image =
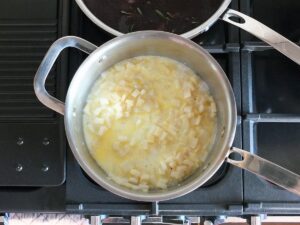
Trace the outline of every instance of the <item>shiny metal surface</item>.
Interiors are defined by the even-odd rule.
[[[216,11],[209,19],[197,27],[185,33],[181,34],[182,37],[188,38],[192,38],[208,30],[219,18],[248,32],[252,34],[258,38],[264,41],[286,56],[291,59],[295,62],[300,65],[300,47],[278,33],[256,20],[244,14],[232,9],[226,9],[230,4],[231,0],[224,0],[220,7]],[[124,34],[110,27],[97,18],[87,7],[83,1],[84,0],[76,0],[78,5],[88,18],[89,18],[97,25],[104,30],[113,35],[119,36]],[[230,18],[234,17],[242,19],[243,23],[236,22]]]
[[[149,223],[158,224],[162,224],[163,222],[163,217],[161,216],[149,216],[151,217],[146,217],[145,220],[141,221],[144,223]]]
[[[64,37],[58,40],[53,43],[43,59],[35,75],[34,80],[34,90],[37,97],[43,104],[55,111],[63,115],[65,107],[64,108],[64,103],[57,99],[52,96],[50,96],[45,87],[45,83],[48,75],[56,60],[62,50],[69,47],[73,47],[79,49],[84,52],[89,53],[93,52],[97,47],[91,43],[87,41],[77,37],[70,36],[68,37]]]
[[[209,220],[205,220],[203,224],[204,225],[214,225],[214,223],[213,222]]]
[[[141,225],[142,223],[142,217],[140,216],[131,216],[130,221],[130,225]]]
[[[101,220],[101,224],[129,224],[131,222],[129,218],[119,217],[109,217],[105,218]]]
[[[258,38],[264,41],[289,58],[295,62],[300,65],[300,47],[286,38],[258,21],[244,14],[234,10],[230,9],[221,17],[221,19],[242,29],[252,34]],[[241,20],[240,22],[236,22],[231,18],[237,18]]]
[[[231,0],[224,0],[223,2],[213,15],[206,21],[197,27],[185,33],[181,34],[182,37],[189,38],[189,39],[194,37],[208,30],[219,18],[224,12],[230,4]],[[76,0],[76,2],[80,8],[87,17],[98,26],[109,33],[115,36],[120,36],[124,34],[112,28],[104,23],[98,18],[88,9],[83,0]]]
[[[176,216],[133,216],[129,218],[119,217],[111,217],[101,218],[101,216],[91,216],[91,225],[110,224],[130,224],[134,223],[134,224],[138,223],[139,225],[144,224],[149,224],[170,225],[183,225],[200,224],[201,220],[200,217],[196,217]],[[95,222],[92,221],[97,221]]]
[[[259,216],[251,216],[250,221],[250,225],[261,225],[262,223],[262,221],[261,216],[257,215]]]
[[[175,34],[157,31],[143,31],[123,35],[110,41],[96,49],[96,46],[80,38],[70,37],[61,38],[52,45],[43,60],[35,76],[34,85],[35,91],[40,101],[57,112],[65,115],[65,127],[68,140],[73,153],[78,162],[88,175],[97,183],[108,190],[123,197],[140,201],[160,201],[175,198],[191,192],[207,181],[218,169],[225,159],[230,163],[254,173],[296,194],[300,194],[300,176],[268,161],[237,148],[230,149],[235,135],[236,123],[236,110],[234,96],[229,82],[224,72],[219,65],[208,52],[193,42]],[[82,116],[87,97],[91,88],[103,71],[120,61],[140,55],[155,55],[168,57],[183,63],[195,71],[208,85],[211,93],[216,102],[217,109],[218,125],[216,139],[205,165],[199,168],[194,174],[179,185],[165,190],[158,190],[147,193],[134,191],[119,185],[111,180],[90,155],[85,141],[83,131]],[[67,94],[65,108],[63,103],[48,94],[44,86],[48,74],[60,52],[65,48],[70,46],[78,48],[84,52],[91,53],[78,69],[71,83]],[[233,152],[239,153],[244,159],[239,161],[227,158]]]
[[[234,160],[227,157],[227,162],[241,168],[249,171],[275,184],[287,190],[296,194],[300,195],[300,176],[280,166],[258,156],[252,154],[246,151],[234,147],[229,151],[229,155],[233,153],[237,153],[242,156],[242,160]]]
[[[101,225],[102,223],[101,217],[99,216],[91,216],[90,219],[90,225]]]
[[[169,33],[156,31],[144,31],[123,35],[112,40],[101,46],[91,54],[82,64],[77,71],[70,85],[66,99],[65,118],[65,127],[68,140],[75,157],[81,166],[90,177],[97,183],[108,190],[116,194],[130,199],[142,201],[160,201],[175,198],[183,195],[197,188],[207,181],[217,170],[222,164],[233,141],[236,125],[236,112],[234,96],[229,82],[225,74],[217,62],[213,59],[211,55],[195,43],[177,35]],[[189,178],[183,182],[180,186],[172,187],[166,190],[151,191],[148,193],[139,192],[120,186],[107,177],[106,173],[101,169],[90,155],[87,148],[84,138],[82,126],[82,110],[85,105],[86,99],[90,89],[94,83],[99,77],[102,71],[120,61],[140,55],[156,55],[168,57],[184,63],[195,71],[207,83],[216,102],[218,110],[218,128],[217,139],[212,147],[210,155],[205,166],[200,168]]]

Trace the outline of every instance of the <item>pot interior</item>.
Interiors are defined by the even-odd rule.
[[[90,55],[82,64],[77,71],[69,87],[66,101],[65,114],[65,124],[67,136],[73,153],[81,166],[85,171],[96,183],[118,195],[134,200],[147,201],[158,201],[165,200],[181,196],[197,188],[207,181],[222,164],[233,141],[236,123],[236,114],[235,103],[231,87],[227,79],[225,74],[217,62],[203,49],[194,43],[186,39],[176,35],[164,32],[150,31],[142,31],[121,36],[112,40],[101,46]],[[107,177],[106,173],[101,169],[89,153],[84,137],[82,117],[86,99],[94,83],[98,79],[102,72],[118,62],[130,58],[145,55],[165,56],[183,63],[195,71],[209,87],[211,95],[214,97],[217,108],[217,132],[215,141],[210,150],[206,162],[191,176],[179,185],[165,190],[152,190],[147,193],[135,191],[124,187],[117,184]]]

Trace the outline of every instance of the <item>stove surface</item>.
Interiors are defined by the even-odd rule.
[[[158,203],[148,203],[131,201],[114,195],[96,184],[85,174],[74,158],[67,144],[64,133],[63,117],[47,109],[38,102],[33,91],[32,80],[36,70],[45,53],[53,41],[62,36],[69,34],[79,36],[97,45],[101,45],[112,37],[93,24],[79,9],[74,1],[64,0],[26,0],[21,2],[13,1],[1,3],[0,14],[0,97],[0,125],[1,141],[0,176],[0,211],[34,211],[118,215],[147,215],[151,214],[168,215],[234,215],[270,213],[275,214],[300,214],[300,197],[290,193],[249,173],[225,164],[208,183],[187,195],[176,199]],[[229,78],[237,101],[238,123],[234,146],[243,148],[281,165],[300,174],[299,158],[296,151],[300,146],[299,136],[300,124],[299,92],[300,88],[300,67],[253,37],[219,20],[209,31],[192,40],[207,49],[220,64]],[[231,7],[254,17],[295,41],[300,41],[299,13],[300,2],[295,0],[284,1],[272,1],[245,0],[232,2]],[[86,56],[75,49],[63,53],[47,81],[47,88],[51,94],[63,100],[69,83],[73,75]],[[263,12],[268,8],[268,16]],[[33,6],[28,8],[25,4]]]

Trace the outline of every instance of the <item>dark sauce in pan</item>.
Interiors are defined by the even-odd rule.
[[[181,34],[186,32],[200,25],[212,16],[222,3],[224,0],[84,0],[84,2],[91,12],[98,18],[107,25],[123,33],[141,30],[161,30]]]

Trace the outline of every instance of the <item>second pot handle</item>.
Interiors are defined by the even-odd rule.
[[[229,9],[222,15],[221,19],[242,29],[250,33],[267,43],[286,56],[291,59],[295,62],[300,65],[300,47],[286,38],[258,21],[240,12],[230,9]],[[240,22],[234,21],[233,18],[240,19]]]
[[[240,160],[235,160],[228,157],[226,161],[229,163],[241,168],[249,171],[285,189],[298,195],[300,195],[300,176],[278,165],[260,157],[252,154],[244,150],[233,147],[229,152],[228,156],[233,153],[238,153],[243,158]]]
[[[62,38],[61,38],[54,42],[50,47],[42,61],[35,75],[34,80],[34,90],[37,97],[44,105],[63,115],[64,113],[64,103],[50,95],[45,88],[45,83],[48,75],[56,60],[59,55],[65,48],[72,47],[76,48],[88,54],[92,53],[97,47],[93,44],[83,39],[77,37],[71,36],[67,36]]]

